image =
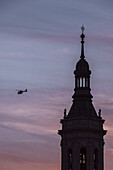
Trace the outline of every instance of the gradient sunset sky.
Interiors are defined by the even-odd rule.
[[[97,111],[102,108],[102,117],[106,120],[104,128],[109,131],[108,132],[105,138],[105,170],[113,170],[113,1],[111,0],[28,0],[0,0],[0,170],[60,170],[60,136],[56,133],[61,127],[60,120],[63,116],[63,111],[65,108],[69,111],[71,105],[74,86],[74,77],[73,73],[76,63],[79,59],[80,55],[80,37],[81,31],[80,27],[84,24],[85,28],[85,54],[86,58],[89,63],[92,72],[91,77],[91,92],[93,96],[93,103]],[[27,88],[29,92],[22,95],[17,95],[16,89],[26,89]]]

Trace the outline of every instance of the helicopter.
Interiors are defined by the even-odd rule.
[[[19,92],[16,93],[21,94],[24,92],[27,92],[29,90],[26,89],[24,90],[15,90]]]

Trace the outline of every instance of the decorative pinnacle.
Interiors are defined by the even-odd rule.
[[[64,109],[64,118],[66,118],[66,111],[68,110]]]

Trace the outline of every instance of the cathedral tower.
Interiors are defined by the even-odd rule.
[[[84,32],[84,28],[82,25],[81,30],[82,28],[81,41],[81,55],[79,60],[76,65],[76,68],[74,72],[75,78],[75,84],[74,95],[72,96],[73,100],[73,101],[72,105],[68,114],[66,114],[66,108],[64,111],[64,117],[65,118],[61,119],[62,129],[58,131],[58,133],[61,137],[61,170],[104,170],[104,138],[103,138],[107,131],[103,129],[103,127],[104,121],[101,116],[101,110],[99,110],[98,115],[96,112],[94,107],[92,103],[92,98],[90,86],[90,78],[91,72],[89,68],[89,65],[85,58],[84,53],[84,39],[85,37]]]

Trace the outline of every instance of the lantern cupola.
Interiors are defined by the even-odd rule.
[[[84,30],[85,30],[84,26],[81,27],[82,33],[80,37],[81,37],[81,55],[79,60],[76,65],[76,68],[74,72],[75,78],[75,82],[74,95],[72,96],[73,100],[73,103],[68,115],[67,118],[72,117],[74,117],[79,116],[77,117],[84,116],[91,116],[96,117],[97,115],[97,114],[93,106],[92,101],[93,96],[91,95],[90,90],[91,92],[90,85],[90,80],[91,70],[89,69],[89,65],[85,58],[84,51],[84,37],[85,39]]]

